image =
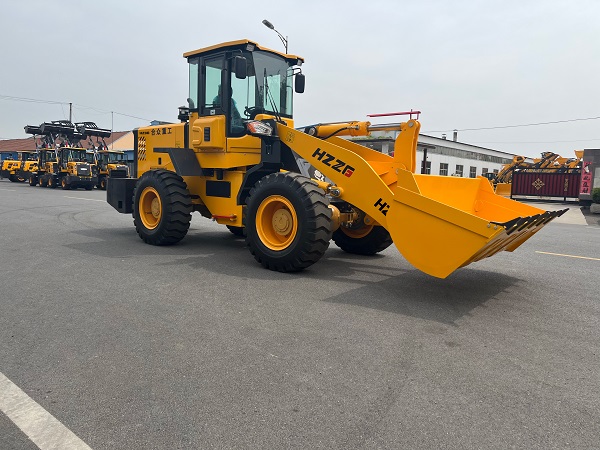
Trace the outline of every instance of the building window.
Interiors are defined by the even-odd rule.
[[[457,176],[462,177],[463,175],[464,166],[462,165],[456,165],[455,176]]]
[[[470,170],[469,177],[472,178],[476,178],[476,174],[477,168],[473,166],[470,166]]]
[[[482,171],[482,176],[484,176],[488,173],[488,169],[487,168],[483,168]]]
[[[493,172],[494,174],[498,174],[499,172],[499,170],[498,169],[494,169]]]
[[[427,160],[425,170],[425,174],[431,174],[431,163],[432,162],[428,161]]]
[[[439,175],[447,176],[448,174],[448,164],[446,163],[440,163],[440,168]]]

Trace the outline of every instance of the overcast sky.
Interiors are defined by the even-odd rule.
[[[220,42],[246,38],[280,51],[284,48],[276,34],[260,22],[267,18],[289,41],[289,52],[305,57],[306,93],[295,96],[295,126],[328,121],[367,120],[366,114],[421,109],[422,133],[439,137],[458,129],[458,141],[535,157],[545,150],[572,157],[574,149],[600,148],[600,0],[506,0],[334,1],[182,1],[3,0],[0,10],[0,139],[25,137],[24,125],[69,118],[69,102],[73,102],[74,121],[94,121],[101,127],[122,131],[146,125],[152,119],[177,122],[177,109],[187,99],[187,64],[182,53]],[[546,125],[466,131],[470,129],[562,121],[570,121]],[[62,102],[54,104],[10,100],[7,96]]]

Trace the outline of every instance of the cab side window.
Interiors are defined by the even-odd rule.
[[[204,114],[209,115],[213,115],[217,114],[216,110],[218,109],[222,111],[223,107],[221,100],[221,83],[224,58],[222,57],[215,58],[206,60],[204,79]]]

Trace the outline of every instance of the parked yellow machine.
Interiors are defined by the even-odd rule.
[[[29,174],[32,172],[37,170],[37,156],[36,151],[20,151],[16,153],[18,155],[16,160],[12,159],[7,159],[3,161],[0,174],[2,178],[7,178],[12,182],[23,182],[29,179]]]
[[[138,178],[111,178],[108,183],[107,200],[119,212],[132,213],[137,234],[146,242],[155,246],[178,243],[187,234],[193,210],[237,232],[243,230],[247,244],[255,259],[268,269],[286,272],[301,270],[318,261],[328,248],[331,239],[341,248],[349,253],[374,254],[393,244],[412,265],[433,276],[444,278],[460,267],[502,251],[513,251],[541,228],[564,211],[549,212],[495,195],[489,181],[482,177],[473,179],[415,174],[416,149],[420,123],[412,117],[395,128],[399,131],[392,157],[342,139],[342,135],[359,136],[384,127],[364,122],[330,123],[295,129],[292,117],[292,91],[304,92],[304,76],[300,70],[303,58],[267,49],[250,40],[238,40],[185,53],[190,74],[189,108],[180,108],[180,123],[141,128],[134,131]],[[332,182],[317,182],[301,174],[295,155],[301,156]]]
[[[110,176],[129,177],[129,169],[125,161],[125,154],[121,151],[109,149],[104,139],[112,135],[111,130],[99,128],[94,122],[81,122],[75,124],[78,132],[89,141],[89,148],[87,153],[89,162],[97,167],[97,187],[102,190],[106,190],[107,180]],[[93,142],[93,137],[96,137],[96,143]]]
[[[575,150],[575,157],[569,158],[564,158],[552,152],[543,152],[540,158],[535,158],[532,163],[526,162],[524,156],[515,156],[510,164],[504,165],[498,174],[488,174],[487,177],[493,185],[496,194],[508,197],[511,197],[512,183],[512,177],[515,170],[543,172],[564,172],[568,170],[578,170],[581,166],[581,161],[583,154],[583,150]]]
[[[44,137],[44,143],[39,150],[38,172],[31,172],[29,180],[31,186],[37,185],[41,187],[55,188],[59,186],[66,190],[82,187],[90,191],[98,182],[96,165],[87,161],[86,149],[78,146],[83,135],[77,131],[75,125],[68,121],[43,122],[39,127],[27,125],[24,130],[28,133]]]
[[[112,176],[119,177],[129,177],[129,169],[126,163],[124,152],[120,151],[105,149],[107,150],[96,150],[94,153],[94,161],[98,168],[98,180],[97,187],[102,190],[106,190],[108,178]]]

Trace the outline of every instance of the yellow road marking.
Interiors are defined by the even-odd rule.
[[[552,253],[548,252],[536,251],[536,253],[543,254],[558,256],[560,256],[574,258],[600,261],[600,258],[587,257],[581,256],[572,255],[564,254]]]

